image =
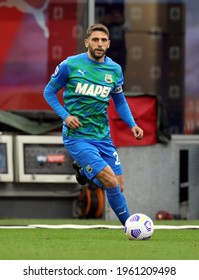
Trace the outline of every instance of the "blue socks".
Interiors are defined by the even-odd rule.
[[[117,187],[107,188],[105,189],[107,194],[107,198],[110,205],[112,209],[121,223],[124,225],[125,225],[125,221],[129,218],[130,214],[129,210],[127,206],[126,201],[124,196],[120,190],[120,186],[118,185]]]

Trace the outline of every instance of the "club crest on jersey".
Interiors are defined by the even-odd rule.
[[[87,164],[86,169],[90,174],[93,170],[93,169],[90,165],[88,165]]]
[[[108,83],[112,83],[113,79],[112,81],[112,75],[110,74],[105,74],[105,81]]]

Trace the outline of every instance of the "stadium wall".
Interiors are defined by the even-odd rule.
[[[148,214],[151,218],[155,219],[157,212],[162,210],[175,214],[180,214],[182,219],[199,219],[199,172],[199,136],[187,136],[175,135],[167,145],[158,144],[150,146],[125,148],[121,147],[117,149],[120,156],[125,177],[125,196],[126,196],[130,211],[133,213],[140,212]],[[115,216],[106,202],[105,217],[109,220],[115,219]],[[184,151],[187,155],[187,160],[180,156]]]
[[[147,146],[119,147],[118,151],[122,162],[125,179],[125,194],[131,213],[140,212],[148,214],[154,220],[158,211],[166,211],[175,214],[180,214],[181,218],[186,219],[199,219],[199,172],[199,136],[195,135],[186,136],[180,135],[173,135],[171,140],[167,145],[163,144],[159,144]],[[78,197],[80,189],[78,184],[72,184],[55,182],[53,183],[44,182],[40,183],[22,182],[0,182],[0,218],[76,218],[74,215],[74,204]],[[106,201],[104,213],[102,219],[110,220],[114,220],[115,216]]]

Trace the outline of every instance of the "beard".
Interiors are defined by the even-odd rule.
[[[99,60],[103,57],[105,56],[107,50],[105,50],[98,48],[94,49],[90,47],[88,49],[91,55],[95,60]]]

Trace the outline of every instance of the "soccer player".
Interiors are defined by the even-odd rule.
[[[72,56],[61,62],[56,68],[44,90],[44,97],[49,104],[63,121],[63,126],[62,133],[64,146],[76,162],[83,169],[84,173],[89,180],[94,182],[105,190],[109,204],[113,210],[120,222],[124,225],[130,214],[123,192],[124,186],[124,179],[120,159],[110,135],[110,128],[108,122],[107,108],[111,97],[113,99],[116,109],[121,118],[130,128],[134,137],[138,140],[142,139],[143,135],[143,130],[136,124],[124,95],[122,87],[124,80],[122,70],[120,65],[116,63],[110,58],[106,56],[106,51],[110,46],[109,31],[106,26],[99,24],[95,24],[87,28],[87,36],[85,40],[85,45],[87,52]],[[64,87],[63,99],[64,101],[64,106],[62,106],[57,97],[57,92]]]

